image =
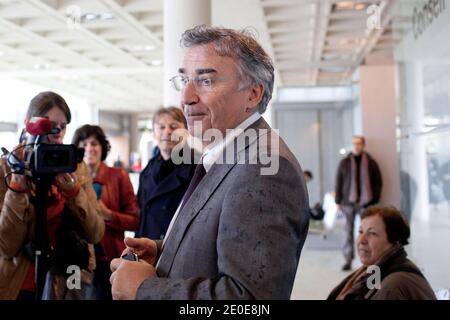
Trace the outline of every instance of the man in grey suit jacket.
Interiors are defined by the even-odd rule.
[[[198,26],[183,33],[182,42],[186,49],[179,75],[172,79],[174,86],[182,92],[182,104],[191,134],[199,136],[207,147],[197,168],[199,184],[192,182],[174,218],[163,242],[149,239],[126,239],[127,250],[136,253],[140,258],[139,262],[117,259],[112,261],[112,294],[115,299],[289,299],[291,292],[301,251],[307,234],[309,217],[309,207],[307,191],[299,164],[286,145],[261,117],[271,97],[275,72],[270,58],[251,36],[229,29]]]

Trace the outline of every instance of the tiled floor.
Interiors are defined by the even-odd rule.
[[[427,278],[433,288],[437,289],[442,288],[450,289],[450,276],[449,272],[450,260],[449,248],[450,242],[450,214],[447,207],[441,207],[439,211],[437,207],[431,211],[431,215],[429,221],[422,221],[419,219],[414,219],[411,224],[411,232],[412,236],[410,240],[410,245],[406,246],[407,251],[410,259],[414,261],[419,267]]]
[[[341,271],[344,261],[341,250],[344,239],[344,233],[342,229],[337,228],[324,239],[320,234],[314,233],[309,233],[301,256],[292,294],[290,299],[297,300],[321,300],[326,299],[328,295],[335,286],[346,277],[350,273]],[[359,266],[359,262],[355,259],[353,267],[354,271]]]

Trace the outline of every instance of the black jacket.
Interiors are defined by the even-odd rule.
[[[159,153],[157,153],[149,162],[140,175],[139,180],[139,187],[137,195],[140,209],[140,219],[139,228],[136,235],[138,237],[147,237],[153,239],[163,239],[172,218],[188,187],[194,173],[196,164],[188,164],[172,165],[164,175],[162,179],[158,178],[159,171],[162,167]]]
[[[335,196],[335,200],[336,204],[341,205],[349,205],[351,204],[349,200],[350,195],[351,179],[351,154],[349,154],[343,159],[342,159],[339,165],[336,178]],[[366,205],[367,206],[375,204],[379,202],[381,194],[382,184],[382,180],[381,173],[377,164],[375,160],[366,152],[368,158],[369,174],[371,183],[373,198],[371,202]]]

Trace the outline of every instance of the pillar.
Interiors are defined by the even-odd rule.
[[[201,24],[211,25],[211,0],[164,0],[164,106],[176,105],[180,105],[180,93],[173,89],[169,79],[176,75],[180,66],[183,52],[180,43],[181,35],[185,30]]]
[[[360,67],[360,98],[362,127],[361,125],[362,134],[366,139],[366,143],[367,151],[372,155],[379,165],[382,174],[383,182],[383,188],[380,202],[385,205],[389,205],[400,206],[400,172],[399,159],[397,149],[396,124],[396,75],[397,77],[395,65],[371,65]]]

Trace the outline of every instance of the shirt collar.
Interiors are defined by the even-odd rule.
[[[230,143],[245,130],[261,118],[261,115],[258,111],[247,118],[232,130],[227,132],[227,134],[223,140],[217,144],[212,147],[206,149],[202,156],[202,161],[206,172],[208,172],[213,165],[217,160],[222,153],[226,146]]]

